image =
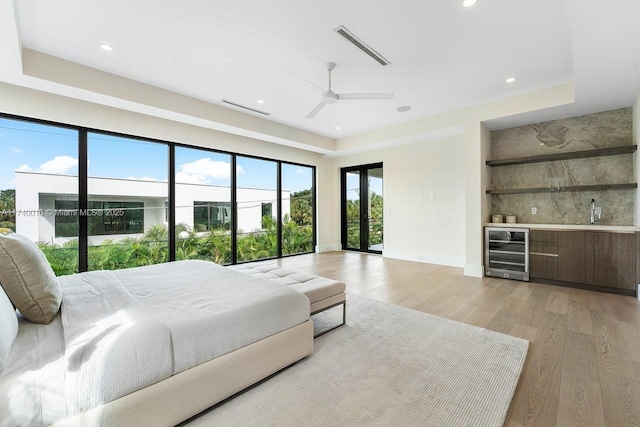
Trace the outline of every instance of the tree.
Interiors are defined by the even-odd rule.
[[[296,192],[291,195],[290,212],[290,220],[301,226],[307,225],[311,225],[313,221],[312,198],[311,190],[301,190],[303,191]]]
[[[15,189],[8,189],[4,190],[0,190],[0,228],[6,228],[15,231]]]

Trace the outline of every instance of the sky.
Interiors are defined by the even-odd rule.
[[[347,172],[347,199],[353,200],[357,200],[359,197],[359,192],[360,176],[358,172]],[[370,191],[372,191],[379,195],[383,195],[383,179],[375,177],[370,177],[369,180]]]
[[[27,171],[57,174],[78,175],[77,131],[73,130],[15,120],[0,118],[0,189],[15,188],[15,171]],[[160,181],[168,181],[168,147],[164,144],[148,142],[93,133],[88,134],[89,176]],[[231,168],[229,155],[191,148],[176,147],[176,182],[229,186]],[[270,189],[276,189],[276,162],[237,156],[237,181],[239,187]],[[310,188],[312,181],[312,168],[302,166],[283,164],[282,172],[283,188],[295,192]]]

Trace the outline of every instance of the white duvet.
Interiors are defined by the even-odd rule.
[[[164,379],[172,375],[304,322],[309,318],[309,301],[307,297],[282,285],[259,279],[204,261],[183,261],[125,270],[89,272],[60,278],[63,294],[60,320],[44,328],[63,326],[63,353],[50,367],[57,369],[57,378],[64,376],[64,387],[57,386],[58,391],[64,389],[64,398],[58,398],[55,403],[65,402],[67,415],[71,416],[101,405]],[[62,412],[58,406],[54,411],[45,408],[48,402],[37,402],[23,418],[28,425],[48,424]],[[23,362],[20,369],[8,370],[18,379],[21,371],[27,372],[33,368]],[[7,390],[16,393],[15,381],[4,383]],[[39,394],[45,385],[33,381],[33,387]],[[26,351],[43,352],[43,348],[32,348]],[[4,371],[0,377],[0,392],[3,386]],[[51,411],[52,416],[41,416]],[[28,396],[22,390],[19,395]]]

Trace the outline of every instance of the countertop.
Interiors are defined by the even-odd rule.
[[[640,227],[632,226],[598,225],[599,224],[591,225],[553,224],[546,224],[506,223],[485,223],[484,226],[501,227],[538,229],[543,230],[581,230],[602,231],[626,233],[631,233],[640,232]]]

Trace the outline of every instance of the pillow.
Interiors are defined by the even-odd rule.
[[[3,290],[0,286],[0,373],[3,370],[7,357],[15,339],[18,331],[18,322],[16,312],[13,306]]]
[[[51,322],[59,310],[61,302],[61,289],[58,281],[53,271],[41,250],[27,238],[19,234],[0,235],[0,283],[10,300],[25,318],[36,323],[47,324]]]

